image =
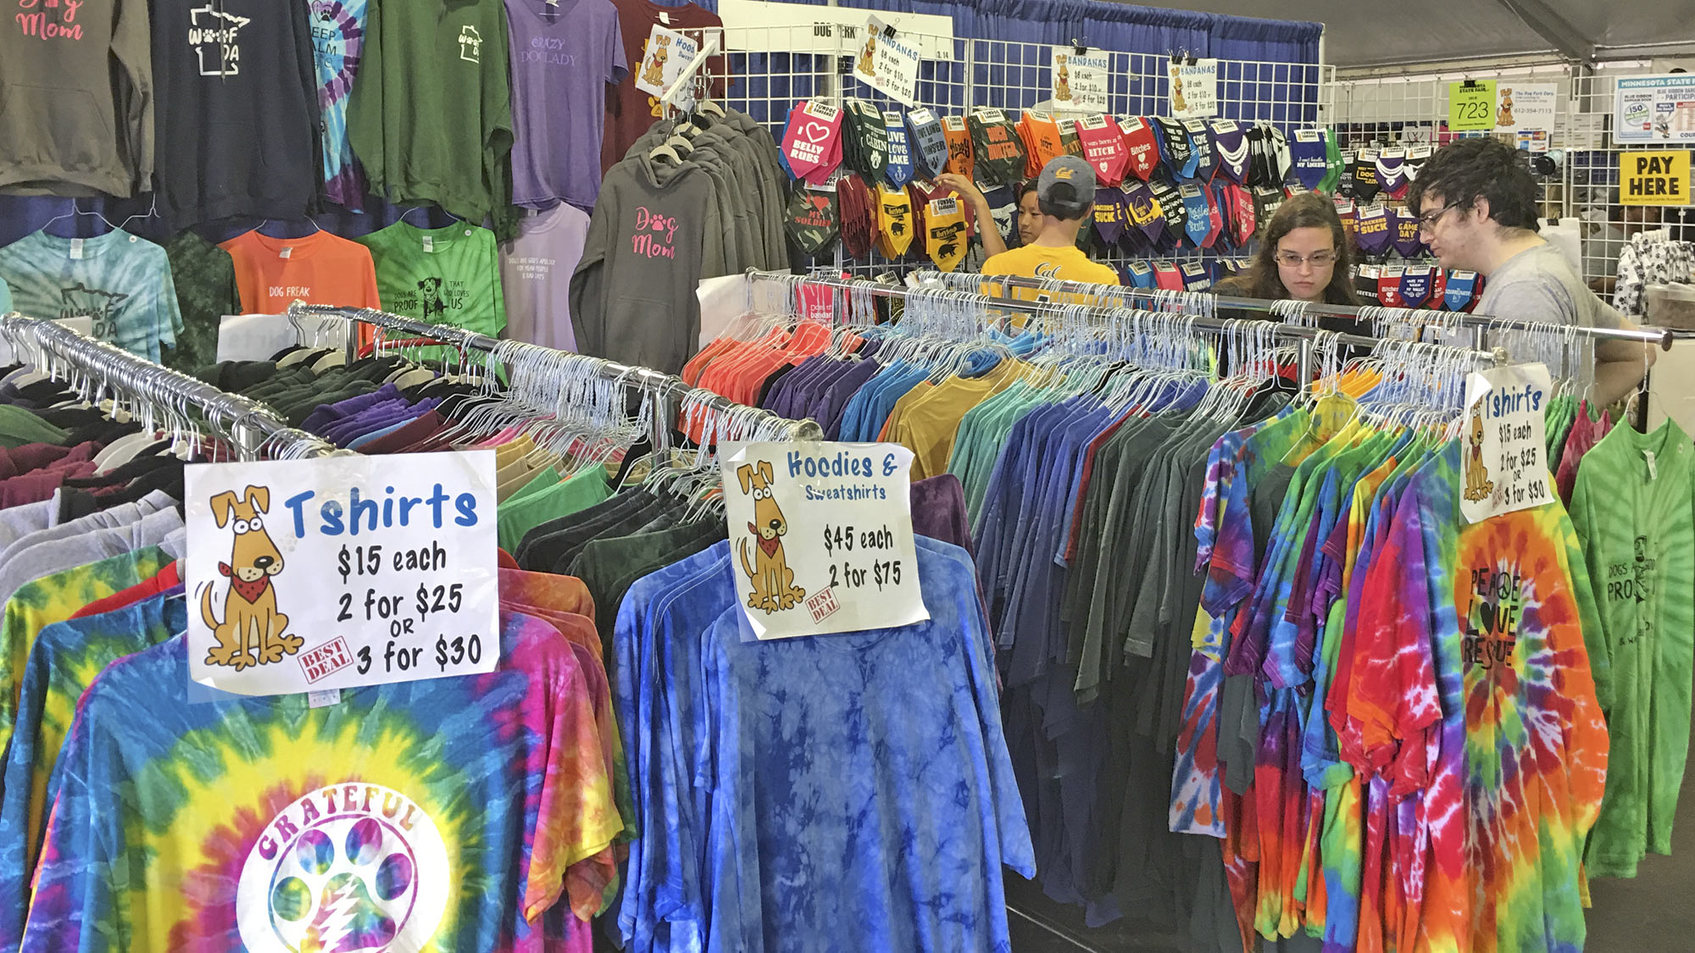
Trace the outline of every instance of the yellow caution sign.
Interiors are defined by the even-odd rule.
[[[1691,204],[1691,152],[1686,150],[1625,151],[1619,154],[1620,203],[1629,206],[1678,206]]]

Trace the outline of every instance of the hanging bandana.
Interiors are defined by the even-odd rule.
[[[919,108],[908,113],[906,119],[915,175],[930,177],[947,171],[948,151],[947,140],[940,121],[929,108]]]
[[[1392,197],[1399,198],[1404,195],[1409,182],[1405,174],[1406,151],[1402,149],[1386,149],[1377,156],[1376,163],[1378,178],[1381,188]]]
[[[1193,177],[1195,162],[1187,132],[1178,121],[1161,117],[1152,117],[1151,121],[1156,132],[1162,160],[1175,175],[1182,178]]]
[[[1062,147],[1064,154],[1081,158],[1085,158],[1085,152],[1077,132],[1077,125],[1076,120],[1068,118],[1056,119],[1056,125],[1059,130]]]
[[[1404,269],[1400,282],[1399,295],[1402,301],[1402,307],[1413,308],[1423,307],[1430,299],[1433,282],[1433,276],[1437,270],[1428,266],[1409,266]]]
[[[1302,129],[1295,131],[1291,147],[1296,180],[1307,190],[1319,189],[1327,176],[1329,169],[1327,154],[1327,137],[1323,129]]]
[[[1352,197],[1362,203],[1369,203],[1376,198],[1381,188],[1377,167],[1377,150],[1362,149],[1356,155],[1351,167],[1353,179]]]
[[[1180,242],[1187,228],[1188,215],[1179,190],[1174,186],[1156,178],[1149,186],[1157,200],[1166,221],[1168,235],[1174,241]]]
[[[876,191],[879,232],[878,246],[886,258],[897,259],[905,255],[912,242],[914,225],[910,198],[905,187],[892,189],[879,185]]]
[[[1124,190],[1126,206],[1130,224],[1141,232],[1150,244],[1157,245],[1164,238],[1167,226],[1161,203],[1148,184],[1137,183]]]
[[[1167,290],[1176,291],[1184,290],[1182,274],[1175,263],[1168,261],[1161,261],[1154,264],[1155,283],[1156,287]]]
[[[1431,286],[1427,304],[1432,308],[1440,308],[1444,306],[1447,278],[1447,271],[1439,266],[1434,266],[1432,270]]]
[[[1444,305],[1448,311],[1469,313],[1475,306],[1481,282],[1480,277],[1476,272],[1455,270],[1447,273],[1443,299]]]
[[[1204,291],[1211,287],[1213,282],[1212,277],[1204,262],[1200,261],[1187,261],[1179,264],[1178,269],[1182,285],[1182,290],[1194,292]]]
[[[889,158],[888,129],[882,113],[872,103],[856,98],[848,98],[844,104],[846,110],[847,140],[844,149],[844,158],[849,167],[865,175],[870,182],[885,179]]]
[[[934,199],[929,202],[925,212],[926,250],[930,258],[942,271],[950,273],[956,269],[965,256],[967,243],[966,222],[959,199],[951,197]]]
[[[1361,264],[1356,269],[1354,284],[1356,292],[1360,298],[1369,304],[1376,305],[1380,303],[1379,281],[1382,266],[1374,264]]]
[[[1128,159],[1124,139],[1117,126],[1109,117],[1094,116],[1077,121],[1077,133],[1085,153],[1085,158],[1095,170],[1099,185],[1116,188],[1122,183],[1128,164]]]
[[[1257,209],[1252,192],[1241,186],[1229,186],[1229,191],[1233,193],[1230,204],[1233,212],[1234,228],[1234,244],[1239,247],[1244,246],[1253,238],[1257,230]]]
[[[1247,177],[1249,154],[1249,145],[1239,125],[1231,120],[1214,120],[1209,124],[1215,165],[1224,175],[1237,184],[1245,183]]]
[[[1155,276],[1152,266],[1144,261],[1132,261],[1125,264],[1121,270],[1121,277],[1124,284],[1138,288],[1149,289],[1155,287]]]
[[[1200,119],[1191,119],[1183,122],[1183,128],[1189,138],[1191,153],[1194,159],[1194,172],[1191,176],[1205,182],[1210,181],[1216,168],[1214,156],[1214,149],[1207,121]]]
[[[1416,180],[1418,174],[1434,152],[1430,145],[1419,145],[1409,148],[1404,164],[1404,172],[1409,182]]]
[[[1037,176],[1048,161],[1065,153],[1058,125],[1051,116],[1026,109],[1020,121],[1020,133],[1026,144],[1027,158],[1024,177],[1031,178]]]
[[[1117,245],[1124,235],[1125,227],[1125,211],[1119,200],[1120,193],[1118,189],[1103,187],[1097,188],[1093,209],[1094,225],[1097,234],[1105,245],[1109,247]]]
[[[1407,307],[1401,295],[1401,285],[1405,270],[1403,265],[1388,265],[1381,268],[1378,277],[1378,298],[1381,306],[1398,308]]]
[[[1018,181],[1025,169],[1026,159],[1023,143],[1000,109],[979,108],[968,114],[967,119],[979,180],[991,185],[1007,184]]]
[[[1208,204],[1209,232],[1203,246],[1207,248],[1214,248],[1225,231],[1225,217],[1223,209],[1222,187],[1214,185],[1203,186],[1203,192]]]
[[[1145,182],[1149,180],[1161,161],[1156,132],[1146,118],[1132,116],[1119,121],[1118,125],[1125,142],[1129,174]]]
[[[1340,150],[1337,137],[1332,129],[1325,134],[1327,171],[1325,177],[1316,191],[1320,191],[1334,195],[1343,173],[1345,166]]]
[[[1283,203],[1285,197],[1280,190],[1273,188],[1254,188],[1253,193],[1253,213],[1256,223],[1268,223],[1280,208]]]
[[[1423,245],[1417,217],[1406,207],[1397,207],[1392,211],[1391,224],[1394,234],[1394,246],[1396,251],[1402,258],[1411,259],[1418,257],[1423,252]]]
[[[1292,161],[1287,140],[1281,129],[1273,126],[1268,128],[1268,147],[1270,151],[1276,178],[1274,185],[1280,186],[1288,178],[1292,165]]]
[[[1394,237],[1391,233],[1387,210],[1381,205],[1359,207],[1356,220],[1357,241],[1362,253],[1371,258],[1383,258],[1394,245]]]
[[[786,209],[785,228],[790,238],[807,258],[816,258],[836,240],[839,228],[835,193],[831,191],[818,191],[797,183]]]
[[[887,134],[888,148],[888,159],[885,177],[888,183],[897,187],[903,187],[913,178],[914,168],[905,125],[902,114],[894,111],[883,112]]]
[[[800,102],[791,110],[784,140],[782,153],[792,173],[797,177],[820,183],[834,170],[840,158],[841,111],[834,105],[818,100]]]
[[[964,117],[948,117],[943,120],[943,127],[948,149],[948,160],[947,171],[969,178],[973,178],[975,161],[971,137]]]
[[[858,174],[849,172],[837,181],[837,199],[839,230],[844,252],[849,258],[862,261],[869,258],[877,230],[876,215],[870,190]]]
[[[1184,236],[1197,248],[1204,247],[1211,225],[1206,198],[1201,188],[1193,185],[1185,184],[1178,189],[1185,214],[1183,229]]]

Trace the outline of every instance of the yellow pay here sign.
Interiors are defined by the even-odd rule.
[[[1686,150],[1658,150],[1619,153],[1620,204],[1634,206],[1691,205],[1691,152]]]

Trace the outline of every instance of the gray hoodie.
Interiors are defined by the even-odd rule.
[[[101,193],[122,197],[149,189],[154,163],[154,104],[147,0],[66,0],[56,4],[12,5],[13,12],[0,21],[0,191],[19,194],[92,195]]]
[[[583,255],[571,282],[570,309],[580,352],[675,375],[694,350],[699,331],[699,312],[695,289],[700,279],[726,274],[725,237],[711,175],[697,163],[676,164],[639,154],[620,161],[606,175],[589,227]]]

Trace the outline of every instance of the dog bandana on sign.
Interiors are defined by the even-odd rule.
[[[1210,181],[1216,168],[1214,156],[1214,149],[1207,121],[1200,119],[1191,119],[1183,122],[1183,128],[1190,141],[1191,154],[1194,160],[1194,171],[1191,177],[1199,179],[1203,182]]]
[[[951,197],[932,199],[927,206],[925,216],[926,240],[926,252],[934,263],[944,272],[953,272],[965,256],[968,239],[966,232],[966,222],[959,199]]]
[[[1410,259],[1418,257],[1423,252],[1423,244],[1418,219],[1410,210],[1404,207],[1398,207],[1393,210],[1391,217],[1391,224],[1394,234],[1394,244],[1396,252],[1403,258]]]
[[[1327,176],[1329,169],[1325,131],[1317,129],[1302,129],[1295,131],[1291,146],[1296,180],[1307,190],[1318,190]]]
[[[884,114],[888,145],[888,159],[885,177],[888,183],[897,187],[903,187],[913,178],[914,170],[904,119],[901,113],[887,110]]]
[[[879,231],[878,246],[886,258],[897,259],[905,255],[912,242],[914,225],[910,198],[905,187],[891,189],[880,184],[876,190]]]
[[[786,209],[785,227],[791,239],[804,255],[811,258],[817,257],[835,241],[839,229],[835,193],[830,191],[818,191],[797,183]]]
[[[1475,307],[1480,281],[1478,273],[1472,271],[1452,270],[1447,275],[1443,301],[1447,310],[1457,312],[1469,312]]]
[[[841,111],[834,105],[818,100],[801,102],[791,111],[784,139],[783,154],[793,174],[798,178],[821,183],[834,170],[836,162],[830,159],[833,153],[839,162],[840,149]]]
[[[969,178],[973,178],[975,160],[971,137],[964,118],[956,116],[943,119],[943,127],[948,149],[948,162],[947,171]]]
[[[909,133],[909,142],[916,174],[928,177],[947,171],[948,153],[947,140],[940,120],[928,107],[912,110],[906,117]]]
[[[1122,183],[1128,162],[1124,139],[1117,126],[1109,117],[1098,115],[1079,120],[1077,124],[1077,133],[1085,153],[1085,158],[1095,170],[1098,184],[1115,188]]]
[[[221,575],[229,578],[231,590],[250,604],[255,603],[270,585],[270,576],[262,575],[253,580],[245,580],[235,575],[230,565],[219,561],[218,568]]]
[[[1413,308],[1423,307],[1430,299],[1435,269],[1429,266],[1408,266],[1403,271],[1400,282],[1399,295],[1402,301],[1402,307]]]
[[[1391,196],[1398,198],[1404,194],[1409,181],[1405,174],[1406,151],[1402,149],[1385,149],[1376,158],[1377,175],[1381,188]]]
[[[1240,184],[1246,181],[1248,169],[1249,145],[1239,125],[1232,120],[1213,120],[1210,124],[1210,130],[1215,166],[1233,182]]]
[[[1133,116],[1119,121],[1118,125],[1125,142],[1129,173],[1145,182],[1149,180],[1161,161],[1156,133],[1146,118]]]
[[[1021,118],[1019,128],[1026,145],[1027,155],[1025,174],[1027,178],[1038,175],[1047,162],[1063,154],[1064,148],[1058,125],[1051,116],[1026,109]]]
[[[1378,258],[1385,256],[1394,244],[1387,211],[1382,205],[1360,207],[1357,214],[1356,225],[1358,237],[1357,241],[1362,252],[1369,257]]]
[[[1400,308],[1407,306],[1401,296],[1401,285],[1405,270],[1403,265],[1389,265],[1382,267],[1378,277],[1378,300],[1383,306]]]

